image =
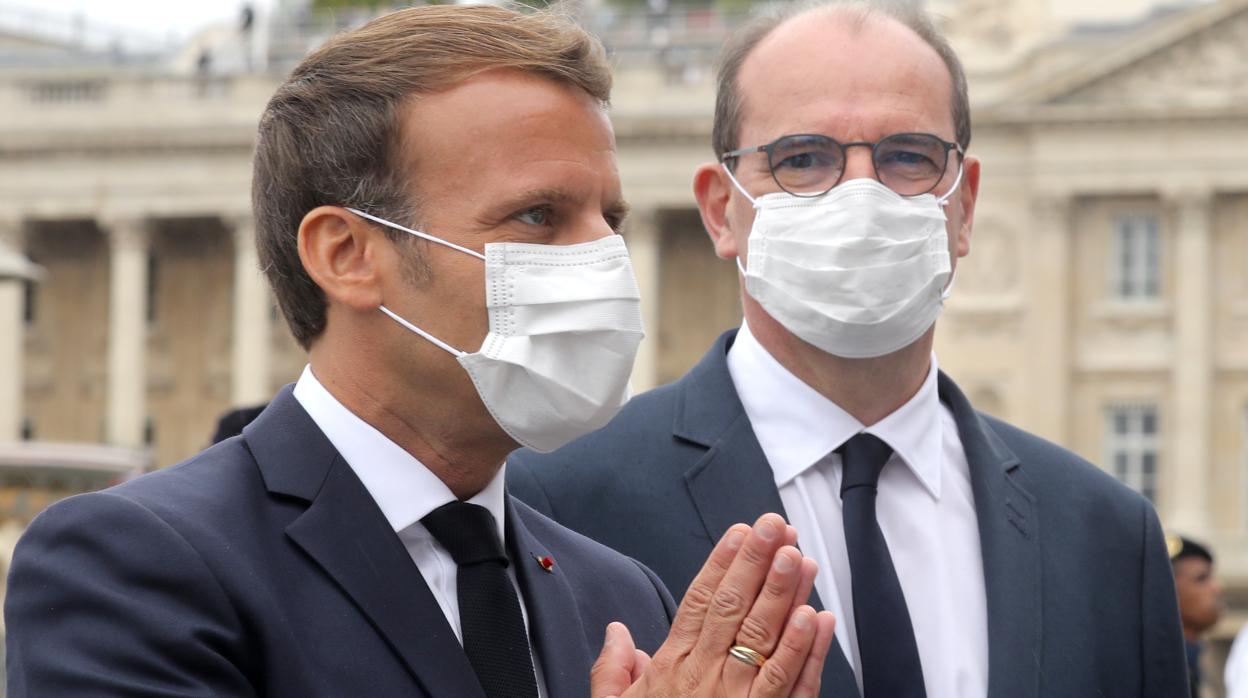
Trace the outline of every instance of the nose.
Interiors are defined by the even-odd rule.
[[[567,244],[575,244],[595,241],[614,234],[615,230],[601,211],[594,210],[579,217],[578,222],[567,238]]]
[[[870,145],[864,144],[851,144],[845,148],[846,161],[845,168],[841,178],[841,182],[857,179],[864,179],[875,178],[876,175],[872,161],[872,149]]]

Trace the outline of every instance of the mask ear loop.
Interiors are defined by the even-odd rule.
[[[385,226],[402,231],[421,238],[470,255],[485,261],[486,256],[473,250],[420,231],[408,228],[350,207],[343,207],[347,210],[359,216]]]
[[[725,162],[721,162],[721,167],[730,180],[739,192],[752,204],[755,209],[759,208],[759,204],[755,198],[749,195],[732,173],[730,169]]]
[[[947,207],[953,194],[959,189],[964,173],[964,166],[960,162],[957,176],[954,183],[948,192],[937,199],[937,204],[943,207]]]
[[[954,183],[950,190],[937,200],[938,205],[943,208],[949,205],[952,195],[957,191],[960,186],[964,172],[964,168],[962,163],[960,163],[958,173]],[[941,292],[941,303],[942,305],[949,299],[956,280],[956,268],[952,273],[949,281]]]
[[[383,305],[378,308],[388,316],[409,330],[417,334],[442,349],[457,357],[467,356],[467,352],[459,350],[440,340],[394,313]]]
[[[416,230],[405,227],[350,207],[343,207],[354,214],[382,225],[393,228],[476,257],[484,261],[486,256],[473,250]],[[467,356],[466,352],[457,349],[404,319],[383,305],[379,305],[379,310],[406,328],[456,357]]]
[[[756,210],[760,208],[756,199],[750,196],[732,173],[730,169],[725,162],[721,162],[721,167],[727,176],[739,192],[749,201]],[[747,273],[741,261],[739,253],[735,260],[737,266],[740,272],[743,276]]]

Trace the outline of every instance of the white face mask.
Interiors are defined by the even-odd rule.
[[[486,243],[484,254],[350,208],[346,209],[360,216],[484,260],[489,331],[480,349],[472,354],[452,347],[382,306],[380,310],[408,329],[456,356],[471,378],[485,406],[501,428],[518,443],[539,452],[548,452],[605,425],[628,400],[628,380],[643,333],[639,291],[623,239],[615,234],[587,243],[562,246],[519,243]]]
[[[842,183],[821,197],[803,198],[782,191],[753,199],[725,166],[729,178],[754,205],[756,214],[748,241],[748,270],[738,261],[749,293],[770,315],[794,335],[832,355],[849,358],[877,357],[892,353],[918,340],[934,323],[948,294],[952,274],[944,207],[961,180],[961,168],[951,190],[939,199],[930,194],[904,198],[874,179],[857,179]]]

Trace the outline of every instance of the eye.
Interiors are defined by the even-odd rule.
[[[551,216],[551,211],[549,206],[536,206],[522,211],[515,215],[516,219],[523,223],[538,226],[544,226],[548,224]]]
[[[770,146],[769,157],[775,171],[791,170],[795,172],[815,170],[828,171],[838,169],[841,164],[840,150],[833,140],[823,136],[811,135],[797,135],[783,137]]]
[[[827,156],[827,154],[815,151],[787,154],[775,164],[776,169],[790,169],[799,170],[815,168],[828,168],[834,166],[833,159]]]
[[[907,166],[935,166],[931,158],[926,154],[921,152],[907,151],[894,151],[886,155],[883,159],[885,164],[893,164]]]

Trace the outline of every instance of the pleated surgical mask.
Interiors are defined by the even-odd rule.
[[[539,452],[549,452],[582,435],[606,425],[628,399],[628,380],[643,333],[639,291],[625,244],[620,235],[610,235],[591,242],[563,246],[525,243],[486,243],[484,254],[348,207],[355,215],[482,259],[490,329],[481,347],[473,353],[457,349],[381,305],[379,309],[398,323],[455,356],[471,378],[482,401],[499,426],[518,443]]]
[[[745,278],[746,291],[764,310],[794,335],[832,355],[848,358],[877,357],[892,353],[916,341],[934,324],[948,295],[952,273],[944,208],[962,178],[961,168],[951,190],[940,198],[929,194],[904,198],[873,178],[846,181],[818,197],[799,197],[783,191],[753,199],[725,166],[730,180],[754,204],[756,214],[748,240],[748,268],[737,261]]]

